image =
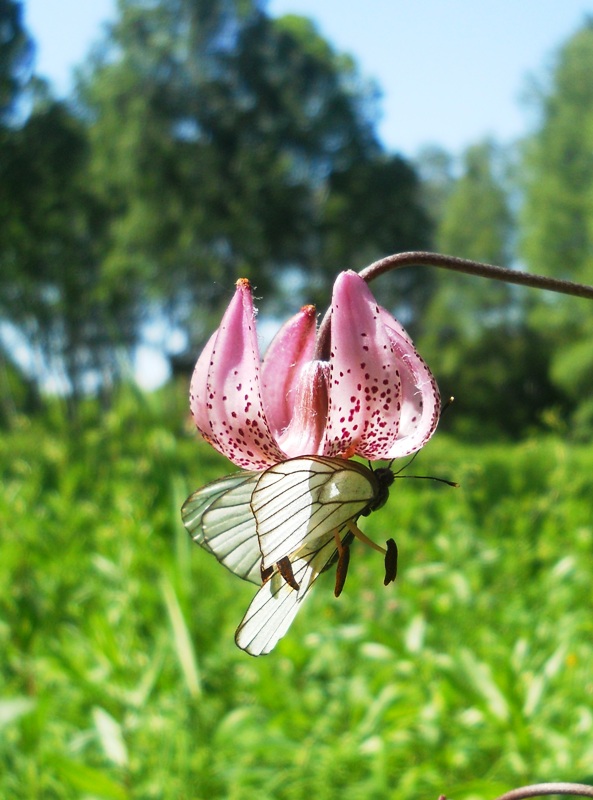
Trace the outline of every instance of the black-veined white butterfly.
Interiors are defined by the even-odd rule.
[[[194,540],[213,555],[233,573],[244,579],[261,585],[237,630],[235,639],[238,646],[253,655],[267,654],[287,631],[309,590],[321,572],[337,561],[336,595],[340,593],[346,576],[350,543],[355,535],[385,555],[385,584],[394,579],[397,567],[397,548],[390,538],[386,551],[368,539],[354,524],[360,515],[367,515],[384,504],[394,477],[390,469],[384,467],[374,471],[359,463],[339,458],[308,456],[286,460],[263,471],[244,471],[216,480],[191,495],[182,507],[183,522]]]

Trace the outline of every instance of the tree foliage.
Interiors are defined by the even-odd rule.
[[[88,148],[85,129],[63,104],[56,102],[34,112],[21,128],[4,132],[0,155],[0,212],[5,223],[0,230],[0,316],[20,333],[32,353],[38,357],[37,379],[42,382],[52,372],[63,377],[63,386],[77,398],[83,391],[92,372],[94,379],[112,377],[117,371],[117,348],[129,345],[134,338],[134,321],[125,284],[106,281],[102,268],[101,257],[105,243],[105,211],[89,187],[87,174]]]
[[[256,2],[217,2],[202,0],[121,0],[119,18],[102,53],[88,67],[79,89],[90,123],[95,182],[102,196],[112,206],[111,245],[108,260],[112,269],[134,277],[148,297],[156,295],[175,321],[191,327],[191,310],[196,304],[214,311],[226,299],[233,280],[242,275],[254,278],[262,294],[270,294],[292,270],[298,270],[314,293],[321,294],[338,260],[342,268],[372,251],[382,254],[388,237],[390,250],[425,242],[426,220],[417,201],[413,172],[402,160],[385,157],[375,135],[376,88],[362,80],[352,59],[336,53],[308,20],[296,17],[270,18]],[[203,337],[209,321],[203,317],[193,324],[196,338]],[[371,210],[368,199],[376,190],[384,193]],[[353,246],[335,246],[341,235]],[[395,179],[388,185],[382,174]],[[358,227],[360,237],[350,235]]]
[[[362,79],[353,60],[334,51],[309,20],[297,17],[271,18],[257,0],[119,0],[117,21],[81,70],[74,104],[55,103],[47,91],[21,126],[2,130],[0,205],[5,222],[0,234],[1,316],[40,359],[35,378],[41,382],[53,368],[63,374],[63,385],[76,396],[93,385],[109,386],[117,378],[123,354],[129,356],[147,324],[156,321],[181,328],[196,348],[212,328],[237,276],[250,276],[263,296],[276,298],[275,309],[294,304],[317,297],[324,302],[334,271],[377,254],[426,244],[427,219],[419,204],[416,174],[403,159],[386,155],[375,136],[377,87]],[[17,103],[30,41],[20,25],[20,5],[4,1],[2,96],[7,109]]]
[[[271,18],[261,0],[119,0],[117,19],[80,70],[75,96],[67,104],[30,92],[33,45],[22,23],[22,5],[14,0],[0,0],[0,350],[0,389],[35,402],[35,386],[26,383],[12,391],[19,368],[4,334],[9,329],[38,360],[32,379],[40,384],[53,370],[74,398],[92,388],[112,386],[151,322],[184,333],[192,359],[218,320],[237,276],[250,277],[265,302],[262,313],[278,317],[308,301],[326,307],[331,282],[339,269],[360,267],[391,252],[425,248],[504,265],[516,263],[518,254],[532,271],[593,283],[593,22],[587,22],[562,48],[538,100],[539,126],[522,148],[519,166],[525,203],[517,226],[518,193],[508,178],[508,151],[488,141],[469,147],[459,162],[437,146],[421,153],[416,165],[384,150],[376,135],[378,88],[362,77],[353,58],[335,51],[310,20],[295,16]],[[457,393],[465,409],[463,430],[476,432],[487,415],[499,430],[516,435],[551,407],[570,408],[584,425],[593,418],[593,317],[585,304],[557,297],[530,303],[526,295],[508,287],[462,276],[410,269],[381,278],[380,297],[412,331],[446,393]],[[0,411],[6,418],[13,403],[2,403]]]
[[[438,365],[438,376],[444,392],[458,395],[460,412],[456,428],[474,434],[479,430],[485,431],[483,420],[490,419],[495,428],[514,436],[528,423],[535,423],[542,411],[552,400],[546,376],[545,355],[533,360],[534,338],[525,326],[522,295],[505,284],[482,280],[447,272],[437,275],[435,292],[427,311],[430,322],[422,341],[422,349],[428,359]],[[506,266],[510,266],[515,228],[506,178],[507,153],[492,142],[488,141],[469,147],[462,157],[460,175],[455,179],[453,165],[438,152],[424,154],[422,173],[428,176],[428,199],[440,212],[435,238],[436,250],[457,256]]]
[[[0,125],[5,125],[11,121],[15,111],[15,106],[21,93],[26,86],[30,78],[34,50],[33,43],[26,30],[23,23],[23,4],[15,0],[0,0]]]
[[[525,199],[523,221],[522,252],[526,260],[541,273],[576,280],[593,280],[593,266],[589,257],[593,235],[592,209],[593,195],[593,23],[591,19],[558,50],[553,69],[535,102],[539,112],[540,122],[535,134],[525,142],[522,168],[525,176]]]
[[[536,102],[539,113],[539,127],[525,143],[522,171],[525,176],[525,201],[522,221],[521,254],[532,271],[593,284],[593,102],[593,20],[589,19],[558,51],[554,65]],[[593,422],[593,404],[585,399],[593,394],[593,316],[587,304],[560,297],[556,297],[534,309],[531,317],[532,325],[555,347],[551,374],[557,386],[581,406],[581,417]]]

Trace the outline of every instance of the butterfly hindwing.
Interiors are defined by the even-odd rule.
[[[333,535],[313,551],[304,548],[291,559],[292,571],[300,589],[295,590],[276,572],[257,592],[236,632],[235,641],[239,647],[254,656],[265,654],[271,651],[288,630],[309,590],[319,575],[336,557],[336,543]]]
[[[373,472],[359,463],[343,459],[312,456],[295,458],[274,465],[262,473],[253,492],[251,507],[255,518],[264,570],[296,551],[308,541],[320,543],[336,529],[341,529],[345,522],[358,516],[377,495],[378,485]]]
[[[211,483],[192,494],[183,505],[182,510],[183,523],[196,543],[213,554],[222,564],[239,577],[257,584],[261,584],[261,556],[254,518],[250,503],[252,495],[261,473],[245,471],[227,476]]]

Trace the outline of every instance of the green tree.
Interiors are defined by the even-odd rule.
[[[443,215],[437,230],[436,238],[439,249],[467,258],[477,259],[501,265],[508,265],[512,258],[511,240],[513,229],[513,221],[509,206],[508,191],[504,184],[506,153],[492,142],[487,141],[468,148],[463,156],[461,174],[455,183],[446,201]]]
[[[423,208],[421,183],[415,170],[407,161],[396,155],[379,155],[350,164],[343,170],[336,170],[329,176],[327,196],[322,210],[320,262],[331,276],[345,267],[362,267],[391,253],[425,248],[430,240],[433,226],[427,211]],[[382,305],[396,308],[416,334],[422,329],[423,311],[432,295],[434,275],[420,276],[416,270],[411,269],[392,273],[379,284]]]
[[[522,218],[521,256],[532,271],[593,284],[593,110],[593,20],[589,19],[560,49],[545,83],[535,101],[539,114],[539,124],[534,134],[525,142],[521,172],[525,177],[525,200]],[[587,304],[554,295],[547,303],[538,303],[531,315],[532,325],[553,345],[552,379],[579,408],[578,418],[593,423],[593,316]]]
[[[256,1],[186,0],[119,0],[120,17],[104,47],[86,67],[78,92],[90,125],[94,183],[112,214],[107,270],[136,285],[138,294],[177,324],[181,323],[195,340],[203,338],[228,295],[232,281],[241,275],[251,277],[264,297],[276,290],[294,299],[293,286],[308,285],[302,299],[310,299],[311,289],[321,297],[329,282],[329,270],[352,265],[352,260],[404,246],[417,246],[424,240],[416,228],[407,239],[415,213],[419,227],[426,224],[416,198],[416,187],[410,167],[386,157],[375,136],[376,87],[362,80],[352,59],[336,53],[307,20],[298,17],[270,18]],[[378,196],[372,212],[366,207],[383,170],[394,178],[381,213]],[[340,234],[352,243],[351,229],[363,218],[362,235],[353,248],[337,247]],[[389,217],[397,205],[401,221]]]
[[[17,332],[40,367],[33,376],[41,382],[51,376],[61,375],[73,401],[89,387],[89,380],[109,386],[118,370],[118,347],[129,348],[135,336],[136,321],[130,311],[133,301],[125,284],[110,283],[101,266],[101,257],[105,242],[105,210],[94,196],[88,182],[88,144],[84,127],[61,103],[50,103],[45,107],[34,112],[22,127],[3,132],[0,150],[0,214],[4,222],[0,229],[0,318]]]
[[[478,431],[491,436],[494,429],[515,437],[539,421],[545,409],[559,402],[559,395],[549,383],[549,353],[537,333],[528,329],[526,324],[523,293],[505,284],[482,281],[447,272],[439,274],[434,294],[427,311],[426,333],[422,342],[422,351],[434,365],[443,391],[458,396],[458,411],[451,414],[456,429],[475,436]],[[435,242],[437,250],[461,257],[507,266],[512,264],[515,229],[507,178],[508,156],[504,150],[489,141],[468,148],[463,156],[459,178],[451,183],[442,179],[443,170],[439,168],[435,206],[441,208],[441,216],[436,229]],[[484,419],[492,421],[486,432]]]
[[[446,197],[441,200],[442,208],[435,235],[435,246],[438,251],[470,259],[508,266],[512,257],[513,220],[509,205],[508,193],[504,185],[504,153],[490,141],[470,147],[463,156],[460,176],[451,186]],[[437,288],[430,306],[431,338],[440,351],[444,340],[453,342],[450,356],[453,366],[462,356],[462,348],[456,353],[455,341],[479,339],[486,328],[499,324],[502,318],[507,318],[512,308],[512,293],[507,285],[492,283],[486,284],[452,273],[438,275]]]
[[[31,76],[34,50],[33,42],[24,27],[23,20],[23,4],[14,0],[0,0],[0,125],[5,125],[11,121],[15,112],[15,107]]]
[[[34,376],[41,383],[50,371],[61,373],[73,400],[94,385],[108,387],[118,376],[122,353],[129,355],[147,323],[156,320],[184,327],[189,340],[199,344],[213,326],[237,276],[250,276],[263,296],[277,298],[272,314],[285,305],[318,297],[324,304],[334,271],[398,250],[424,245],[429,225],[418,199],[418,181],[413,168],[401,158],[386,155],[375,136],[377,87],[361,78],[352,58],[336,53],[308,20],[298,17],[269,18],[257,0],[119,0],[119,19],[81,71],[75,106],[55,103],[48,92],[38,92],[32,114],[19,128],[1,130],[0,209],[5,223],[0,231],[0,318],[18,332],[43,366]],[[428,285],[409,279],[408,313],[425,303]]]
[[[422,148],[414,160],[414,165],[420,179],[422,204],[433,221],[440,221],[443,216],[446,203],[455,184],[455,159],[449,152],[437,145],[429,145]]]

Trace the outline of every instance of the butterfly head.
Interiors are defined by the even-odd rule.
[[[367,516],[372,512],[377,510],[384,506],[389,496],[389,489],[394,481],[394,475],[392,471],[389,467],[381,467],[373,471],[378,487],[376,494],[367,507],[362,513],[363,516]]]

